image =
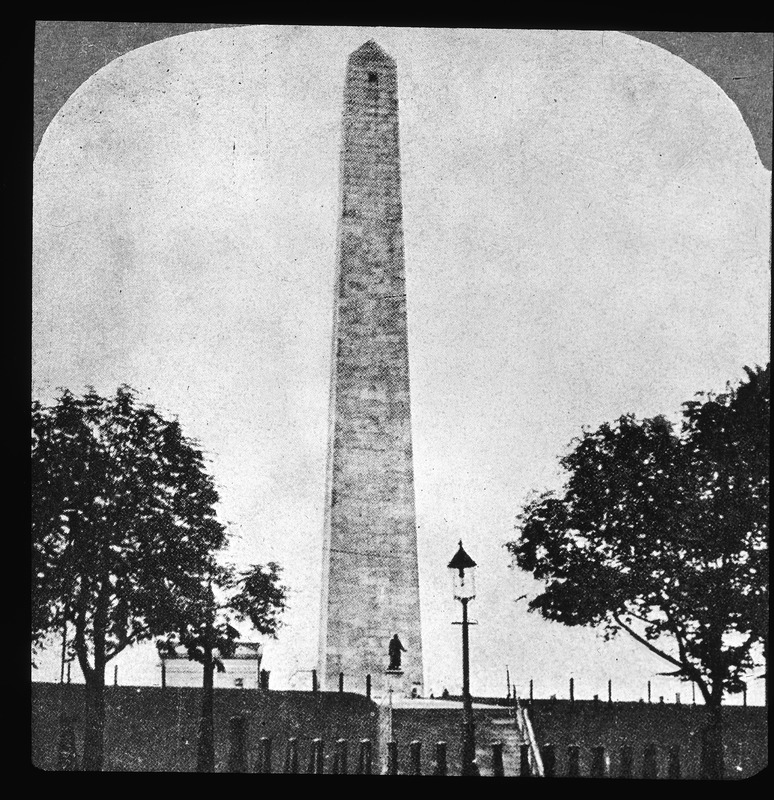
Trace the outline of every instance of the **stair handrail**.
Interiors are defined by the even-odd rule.
[[[516,720],[519,731],[526,740],[529,747],[529,754],[532,773],[538,777],[544,777],[544,767],[542,759],[528,712],[521,702],[514,685],[513,690],[513,697],[516,709]]]

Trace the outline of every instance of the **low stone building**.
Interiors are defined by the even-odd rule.
[[[251,689],[262,688],[261,666],[263,651],[263,644],[256,642],[239,642],[233,656],[222,660],[225,672],[214,671],[214,688],[238,688]],[[185,647],[178,647],[173,654],[162,658],[159,665],[163,675],[162,679],[166,686],[185,687],[196,687],[202,685],[203,669],[201,664],[189,659]],[[263,680],[267,681],[268,673],[265,673]]]

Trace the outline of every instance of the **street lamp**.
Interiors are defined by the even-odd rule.
[[[475,735],[469,681],[469,647],[468,626],[476,623],[468,622],[468,602],[475,598],[475,571],[476,563],[465,551],[460,540],[458,550],[448,565],[453,572],[454,597],[462,603],[462,622],[452,624],[462,624],[463,690],[462,759],[462,775],[479,775],[475,762]]]

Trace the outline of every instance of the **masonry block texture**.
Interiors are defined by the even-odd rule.
[[[387,691],[388,641],[397,633],[407,651],[403,654],[403,686],[423,685],[411,423],[406,300],[402,219],[396,62],[371,40],[352,53],[347,62],[340,175],[341,203],[339,225],[330,404],[330,423],[325,515],[319,670],[324,689],[335,689],[340,671],[345,673],[347,686],[364,685],[365,675],[371,674],[376,696]]]

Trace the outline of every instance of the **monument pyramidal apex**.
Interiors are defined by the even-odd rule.
[[[366,675],[370,675],[375,696],[384,695],[391,680],[397,691],[422,691],[423,674],[415,512],[399,140],[397,77],[396,62],[371,40],[349,55],[346,72],[340,175],[340,210],[338,234],[323,557],[321,618],[318,672],[323,689],[334,690],[343,672],[347,690],[365,692]],[[389,642],[396,633],[404,647],[400,678],[386,675]]]

